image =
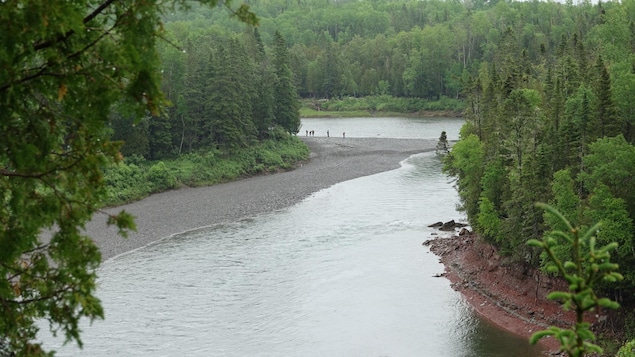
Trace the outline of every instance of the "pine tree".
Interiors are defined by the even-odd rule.
[[[248,75],[250,71],[247,63],[247,56],[242,45],[236,40],[232,38],[226,46],[220,45],[217,50],[213,52],[209,64],[209,74],[206,87],[205,108],[205,123],[203,127],[207,137],[207,144],[226,147],[243,147],[248,145],[255,136],[256,130],[251,118],[252,113],[250,87],[251,79]]]
[[[265,137],[273,123],[275,117],[274,112],[274,93],[271,85],[274,81],[275,77],[266,54],[264,45],[262,42],[258,28],[254,28],[252,32],[247,37],[250,41],[252,49],[252,57],[254,62],[253,71],[253,84],[252,119],[260,139]]]
[[[149,160],[158,160],[170,156],[173,148],[172,143],[172,138],[171,123],[167,115],[158,115],[154,116],[147,117],[148,125]]]
[[[182,119],[180,123],[180,132],[186,147],[185,151],[190,152],[201,147],[205,141],[206,135],[204,131],[205,113],[205,88],[208,76],[209,69],[202,59],[205,55],[209,56],[208,52],[202,48],[195,45],[193,40],[188,39],[185,47],[187,68],[184,81],[185,85],[182,115]]]
[[[284,39],[277,30],[274,37],[274,66],[276,78],[274,84],[274,109],[275,119],[274,123],[278,125],[286,131],[292,134],[297,134],[300,128],[299,103],[296,90],[293,84],[293,76],[289,68],[289,56],[287,47]]]
[[[612,97],[611,84],[610,76],[605,66],[601,54],[598,58],[595,66],[597,79],[594,89],[597,98],[597,102],[595,106],[595,119],[599,126],[599,130],[596,134],[596,137],[613,136],[618,135],[622,129],[621,120],[617,114],[617,110]]]

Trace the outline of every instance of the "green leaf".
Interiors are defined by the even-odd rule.
[[[547,296],[548,299],[551,300],[567,300],[571,299],[572,295],[572,294],[564,292],[556,291],[554,292],[550,292]]]
[[[620,306],[620,304],[608,298],[600,298],[597,303],[601,306],[605,308],[614,309],[618,309]]]
[[[544,248],[545,246],[545,244],[541,241],[534,239],[530,239],[525,243],[529,246],[537,247],[540,248]]]
[[[547,329],[549,330],[545,330],[539,331],[535,333],[530,337],[529,342],[530,344],[535,345],[538,341],[544,337],[551,336],[553,336],[559,331],[551,329]]]

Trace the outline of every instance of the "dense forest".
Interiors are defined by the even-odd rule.
[[[552,14],[563,13],[562,23],[569,24],[570,32],[561,34],[559,41],[548,36],[559,22],[528,24],[526,18],[521,26],[508,26],[502,34],[492,58],[482,62],[477,73],[470,75],[463,87],[467,102],[467,123],[461,134],[462,140],[454,147],[447,166],[450,173],[458,177],[458,185],[464,208],[471,223],[480,234],[507,254],[519,260],[540,264],[541,256],[524,244],[528,239],[541,237],[545,230],[563,228],[547,218],[533,205],[537,202],[549,202],[571,220],[575,225],[586,227],[600,220],[603,224],[599,237],[600,243],[614,241],[620,244],[614,256],[626,278],[618,288],[610,288],[620,299],[632,301],[635,284],[635,250],[633,244],[635,201],[632,178],[635,173],[633,97],[635,93],[635,2],[625,2],[582,6],[544,5],[555,6]],[[540,9],[544,4],[533,4]]]
[[[213,31],[186,31],[175,24],[170,34],[175,40],[165,40],[160,50],[163,68],[161,89],[171,104],[164,112],[153,115],[149,114],[138,123],[132,123],[128,117],[114,109],[110,123],[114,139],[123,141],[122,153],[126,156],[137,155],[154,161],[204,149],[221,149],[228,150],[253,146],[256,142],[275,136],[276,129],[292,134],[298,133],[300,125],[298,97],[289,66],[289,55],[285,41],[279,33],[275,33],[273,54],[266,53],[257,28],[247,28],[246,33],[239,37]]]

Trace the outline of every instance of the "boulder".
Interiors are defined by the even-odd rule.
[[[444,231],[452,231],[454,230],[456,226],[456,222],[453,220],[441,224],[443,225],[439,228],[439,230]]]

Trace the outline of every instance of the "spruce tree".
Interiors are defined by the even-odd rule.
[[[595,137],[614,136],[620,134],[622,129],[621,120],[617,114],[617,110],[612,97],[611,84],[610,76],[601,55],[599,55],[595,66],[597,79],[594,89],[597,99],[595,113],[596,119],[595,119],[599,126],[599,131]]]
[[[299,103],[297,93],[293,83],[293,76],[289,68],[289,55],[285,40],[277,30],[274,37],[274,67],[276,78],[274,82],[274,107],[275,123],[286,131],[292,134],[297,134],[300,128]]]
[[[249,40],[252,56],[254,62],[253,69],[253,88],[252,111],[252,119],[258,133],[260,140],[266,136],[275,118],[274,111],[274,92],[271,83],[274,83],[275,77],[270,65],[270,61],[266,54],[264,45],[261,39],[259,29],[254,27],[253,31],[246,36]]]
[[[195,45],[195,39],[188,39],[185,47],[187,68],[184,81],[185,86],[182,115],[181,126],[180,131],[182,135],[186,152],[191,152],[201,147],[205,141],[206,136],[204,131],[205,113],[205,102],[206,84],[209,73],[209,68],[203,60],[205,56],[209,57],[207,50]]]
[[[242,45],[236,39],[231,39],[226,46],[221,45],[211,56],[209,64],[209,74],[207,81],[205,103],[205,122],[204,126],[208,144],[230,148],[247,146],[255,136],[256,131],[251,118],[252,114],[250,88],[251,78],[247,75],[251,72],[248,67],[247,56]]]
[[[149,160],[159,160],[168,157],[172,152],[173,147],[172,144],[172,138],[171,123],[168,116],[166,114],[162,115],[149,116],[146,120],[148,121]]]

